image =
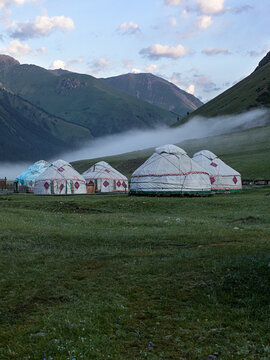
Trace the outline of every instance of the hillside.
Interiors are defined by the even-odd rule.
[[[268,53],[254,72],[241,81],[201,107],[192,113],[186,120],[191,117],[198,115],[199,116],[212,117],[222,115],[240,113],[254,108],[265,107],[270,107],[270,53]],[[182,122],[178,122],[175,126],[180,125]]]
[[[64,120],[51,115],[29,103],[18,96],[9,93],[3,89],[0,89],[0,161],[38,160],[41,156],[47,158],[52,155],[65,149],[70,149],[70,147],[75,147],[78,142],[92,137],[89,130],[81,126],[70,123]]]
[[[7,62],[5,55],[0,55],[0,70],[1,86],[18,95],[50,113],[71,122],[87,127],[91,132],[94,137],[120,132],[134,128],[150,128],[160,124],[173,124],[177,119],[176,115],[140,100],[111,87],[105,84],[101,81],[89,75],[79,74],[70,72],[62,71],[53,72],[34,65],[20,65],[15,60],[8,66],[2,65]]]
[[[181,117],[185,116],[188,112],[192,112],[204,104],[199,99],[174,85],[174,84],[152,74],[148,73],[142,73],[138,74],[130,73],[123,75],[113,77],[100,79],[105,83],[109,85],[154,105],[177,114]]]
[[[195,152],[204,149],[209,149],[222,158],[223,160],[242,174],[243,178],[263,178],[270,179],[270,164],[268,159],[270,158],[270,126],[265,126],[225,135],[214,136],[200,139],[187,140],[176,144],[187,151],[188,155],[192,157]],[[73,166],[81,173],[90,167],[91,165],[100,160],[104,160],[110,163],[114,167],[128,176],[148,158],[152,153],[154,149],[148,149],[109,157],[97,159],[83,160],[74,162]]]

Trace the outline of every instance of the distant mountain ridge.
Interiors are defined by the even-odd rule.
[[[156,106],[175,113],[180,116],[185,116],[188,112],[192,112],[204,104],[201,101],[193,95],[179,88],[174,84],[150,73],[141,73],[137,74],[132,73],[106,78],[101,78],[100,80],[109,85],[120,90]]]
[[[74,149],[79,142],[91,138],[91,134],[89,130],[78,125],[70,123],[64,120],[47,113],[43,110],[38,108],[29,102],[16,95],[10,93],[3,89],[0,89],[0,161],[12,161],[37,160],[41,158],[48,158],[66,149]]]
[[[236,114],[257,108],[270,108],[270,51],[259,63],[255,70],[248,76],[224,92],[208,102],[196,110],[189,116],[183,120],[186,121],[195,116],[213,117],[223,115]],[[173,125],[174,126],[181,125],[183,121],[181,121]]]
[[[177,116],[167,111],[135,98],[132,96],[105,84],[101,81],[89,75],[74,73],[59,69],[55,71],[45,69],[35,65],[21,65],[15,60],[2,54],[0,57],[0,76],[1,86],[14,94],[18,95],[49,113],[68,121],[82,126],[88,129],[94,137],[121,132],[135,128],[150,128],[161,124],[169,125],[177,121]]]

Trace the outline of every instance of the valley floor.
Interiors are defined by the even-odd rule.
[[[270,294],[270,215],[269,211],[270,187],[258,189],[250,189],[237,194],[225,194],[201,198],[166,198],[132,197],[123,195],[105,196],[36,197],[32,195],[0,195],[0,322],[0,359],[51,359],[115,359],[119,360],[136,359],[219,359],[270,359],[269,332]]]

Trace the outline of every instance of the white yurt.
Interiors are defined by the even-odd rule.
[[[82,194],[86,194],[86,183],[83,177],[67,162],[63,160],[57,160],[50,165],[35,181],[34,194],[37,195],[63,195]]]
[[[130,194],[136,195],[145,194],[206,194],[211,192],[211,187],[209,175],[205,170],[190,158],[184,150],[174,145],[168,144],[157,148],[151,157],[134,172],[131,177],[130,190]]]
[[[25,171],[18,175],[15,180],[18,184],[18,186],[17,191],[22,192],[32,192],[34,191],[34,187],[35,181],[39,175],[40,175],[48,168],[50,164],[43,160],[41,160],[36,162],[32,165]]]
[[[204,168],[209,174],[211,183],[212,191],[238,191],[242,189],[242,184],[241,177],[240,173],[233,169],[225,163],[213,153],[207,150],[203,150],[198,152],[193,155],[193,160],[198,164]]]
[[[106,193],[111,192],[109,193],[118,192],[128,192],[128,181],[127,177],[122,174],[111,166],[105,161],[100,161],[92,166],[82,174],[82,175],[86,181],[87,193],[106,192]]]

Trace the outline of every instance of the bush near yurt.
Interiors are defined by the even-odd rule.
[[[126,192],[128,191],[128,181],[127,177],[122,174],[111,166],[105,161],[100,161],[92,166],[82,174],[85,180],[86,180],[87,190],[88,193],[94,193],[99,192],[103,193]]]
[[[190,194],[207,194],[211,192],[211,187],[209,175],[205,170],[190,158],[184,150],[174,145],[166,145],[156,148],[154,154],[131,175],[130,194],[133,195],[153,194],[151,195]]]
[[[48,167],[46,171],[41,174],[35,181],[34,194],[37,195],[63,195],[82,194],[86,194],[86,183],[83,177],[67,162],[63,160],[57,160]]]

